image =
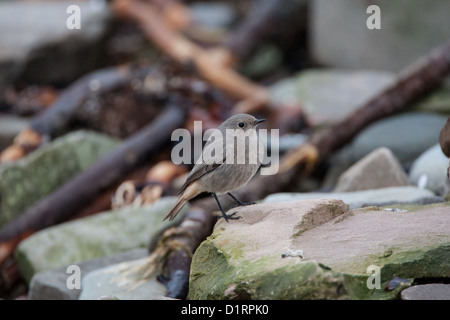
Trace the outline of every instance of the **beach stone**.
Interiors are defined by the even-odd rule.
[[[5,30],[0,38],[0,88],[4,85],[19,79],[36,83],[68,84],[82,75],[102,65],[103,50],[102,46],[110,25],[111,15],[109,8],[100,1],[48,1],[0,1],[0,30]],[[69,29],[66,24],[70,16],[67,12],[68,7],[75,4],[80,8],[80,16],[81,22],[80,29]]]
[[[421,184],[420,187],[429,189],[437,194],[445,196],[449,191],[449,181],[447,175],[447,169],[449,165],[449,159],[444,154],[439,144],[436,144],[425,152],[413,163],[409,174],[409,178],[412,183],[416,185]]]
[[[390,149],[402,164],[411,163],[426,150],[434,145],[438,142],[440,131],[445,124],[447,120],[446,116],[430,113],[409,112],[389,117],[378,121],[370,125],[357,135],[351,144],[349,149],[351,160],[355,162],[374,150],[380,147],[385,147]]]
[[[408,178],[397,158],[395,156],[389,149],[382,147],[371,152],[349,168],[339,178],[338,183],[333,192],[341,192],[358,191],[383,188],[390,187],[405,186],[409,185]]]
[[[313,69],[300,72],[292,77],[281,80],[270,86],[271,98],[275,105],[280,104],[285,104],[300,103],[312,124],[316,125],[324,123],[334,123],[344,119],[364,103],[393,82],[396,77],[393,73],[374,70],[318,69]]]
[[[82,290],[78,300],[92,300],[105,299],[101,297],[108,297],[120,300],[162,300],[168,289],[153,276],[143,281],[138,276],[142,273],[131,274],[127,274],[128,270],[144,266],[148,259],[144,258],[136,260],[127,261],[89,272],[84,278],[82,282]]]
[[[18,216],[40,199],[48,195],[77,174],[88,168],[100,158],[118,145],[119,141],[108,136],[90,131],[81,130],[66,134],[45,145],[23,158],[11,163],[0,164],[0,227]]]
[[[68,266],[64,266],[55,269],[43,271],[35,274],[31,280],[28,295],[28,300],[77,300],[81,292],[82,288],[68,288],[67,283],[71,273],[67,273]],[[132,260],[143,258],[148,256],[148,250],[143,248],[138,248],[116,254],[109,256],[94,259],[76,264],[80,269],[81,279],[91,271],[122,262]]]
[[[403,290],[401,293],[401,299],[404,300],[450,300],[450,284],[431,283],[433,284],[416,285]]]
[[[203,26],[219,28],[226,28],[230,27],[232,23],[236,20],[237,14],[233,7],[229,4],[225,2],[200,2],[202,1],[190,4],[189,7],[193,20],[197,23]]]
[[[262,201],[265,203],[284,202],[289,201],[315,199],[339,199],[349,204],[351,209],[355,209],[368,206],[380,206],[392,204],[400,204],[413,203],[425,204],[444,201],[441,197],[436,197],[432,191],[412,186],[405,186],[403,187],[395,187],[349,192],[333,192],[329,193],[323,192],[295,193],[275,193],[268,196]]]
[[[178,223],[189,206],[185,207],[173,222],[163,222],[162,220],[176,199],[175,197],[165,197],[148,206],[138,207],[127,206],[117,210],[109,211],[67,222],[42,230],[32,235],[21,242],[15,252],[16,259],[21,273],[28,282],[33,275],[39,272],[84,261],[106,256],[136,248],[147,247],[153,237],[159,234],[162,229]]]
[[[275,203],[266,203],[238,208],[241,219],[228,222],[220,220],[215,226],[212,234],[195,251],[191,266],[189,299],[382,299],[396,299],[404,286],[399,286],[392,290],[383,290],[394,277],[408,278],[408,284],[416,278],[450,277],[450,218],[449,203],[420,206],[413,209],[393,211],[374,207],[351,211],[342,200],[318,199]],[[369,286],[371,277],[379,277],[379,285]],[[379,268],[379,274],[374,275],[373,268]]]
[[[281,258],[282,254],[288,250],[297,248],[291,244],[292,238],[320,224],[342,215],[349,211],[348,206],[340,200],[311,200],[303,201],[248,206],[239,209],[240,219],[231,221],[225,225],[219,221],[214,228],[213,234],[196,249],[192,262],[190,278],[189,299],[286,299],[290,298],[297,299],[328,296],[337,298],[337,286],[338,280],[332,272],[323,269],[315,262],[302,263],[301,258]],[[311,289],[314,285],[305,287],[306,282],[323,283],[318,290]]]
[[[351,0],[339,0],[331,2],[327,0],[319,0],[310,2],[310,34],[311,56],[320,64],[330,66],[346,68],[370,68],[398,72],[450,38],[450,21],[446,16],[450,9],[450,3],[446,0],[431,0],[426,2],[418,0],[394,0],[388,1],[376,0],[368,2],[355,2]],[[369,29],[366,22],[373,13],[366,13],[369,5],[377,5],[380,9],[380,29]]]

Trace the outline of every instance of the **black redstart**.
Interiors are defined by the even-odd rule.
[[[259,168],[264,152],[264,147],[257,137],[256,126],[266,120],[262,119],[259,120],[252,116],[247,114],[237,114],[224,121],[211,135],[205,145],[199,158],[187,178],[179,193],[179,198],[163,220],[173,220],[178,213],[189,200],[204,192],[212,193],[218,204],[224,218],[228,223],[228,219],[237,219],[240,217],[234,217],[225,213],[216,195],[226,193],[236,201],[241,206],[246,204],[236,198],[230,192],[244,186],[252,178]]]

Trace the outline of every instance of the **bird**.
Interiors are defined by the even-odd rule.
[[[219,201],[217,194],[227,194],[240,206],[248,205],[253,203],[244,203],[234,196],[231,192],[246,185],[255,174],[259,168],[264,154],[264,146],[259,139],[256,129],[257,125],[265,121],[265,119],[257,119],[253,116],[248,114],[236,114],[224,121],[210,136],[194,166],[188,175],[184,184],[181,188],[178,194],[178,199],[163,219],[172,221],[187,202],[202,193],[212,193],[226,222],[230,219],[237,219],[241,218],[233,214],[227,215]],[[219,152],[212,152],[214,150]]]

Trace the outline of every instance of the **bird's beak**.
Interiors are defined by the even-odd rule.
[[[258,120],[254,121],[253,125],[256,126],[261,123],[267,120],[265,119],[256,119]]]

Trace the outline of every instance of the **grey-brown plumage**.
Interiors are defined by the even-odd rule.
[[[223,216],[226,220],[235,218],[230,215],[226,215],[217,198],[217,194],[227,193],[240,205],[245,205],[230,193],[230,192],[244,186],[254,175],[259,168],[264,150],[262,145],[258,138],[256,130],[256,126],[265,120],[258,120],[253,116],[246,114],[239,114],[231,117],[222,123],[211,136],[212,136],[203,149],[201,156],[197,161],[187,178],[179,193],[179,198],[163,220],[167,219],[173,220],[178,213],[189,200],[204,192],[212,193],[218,204]],[[218,150],[222,150],[222,154],[211,152],[211,150]],[[229,134],[236,134],[236,139]]]

